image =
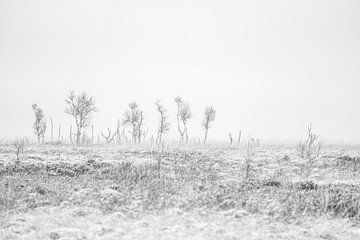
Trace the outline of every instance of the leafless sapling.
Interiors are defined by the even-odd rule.
[[[61,142],[61,124],[59,124],[58,133],[58,142]]]
[[[93,97],[89,97],[85,92],[80,93],[77,97],[74,91],[70,91],[68,98],[65,101],[66,105],[67,103],[67,107],[64,112],[74,117],[77,129],[76,136],[76,141],[77,145],[79,145],[84,128],[88,127],[90,125],[91,121],[91,117],[93,113],[97,111],[97,109],[95,105],[95,101]]]
[[[177,125],[180,136],[181,141],[183,142],[185,130],[181,127],[181,122],[180,113],[181,107],[183,104],[183,99],[180,97],[176,97],[174,100],[177,105]]]
[[[143,113],[141,110],[140,114],[139,123],[138,121],[137,129],[137,133],[138,143],[142,143],[141,142],[143,138],[142,137],[146,135],[145,131],[143,129],[144,119],[145,119],[143,115]]]
[[[118,145],[121,141],[121,135],[122,133],[120,131],[121,123],[119,119],[117,122],[116,128],[112,134],[112,132],[109,127],[107,130],[107,134],[105,134],[102,132],[101,131],[101,135],[105,140],[106,144],[109,144],[115,140]]]
[[[178,129],[182,143],[184,140],[184,136],[185,138],[186,144],[188,141],[188,134],[187,123],[188,121],[192,116],[190,105],[188,103],[184,103],[183,99],[180,97],[176,97],[175,100],[177,107],[178,112],[177,113],[177,117]]]
[[[42,109],[36,104],[33,104],[32,107],[33,110],[35,115],[35,120],[33,126],[34,132],[37,137],[38,142],[40,145],[40,141],[44,142],[44,138],[46,130],[46,123],[45,116]]]
[[[118,119],[116,128],[115,132],[116,138],[116,143],[119,144],[121,143],[121,131],[120,133],[121,121],[119,120]]]
[[[156,142],[157,144],[161,144],[163,135],[170,130],[170,123],[168,120],[167,110],[161,105],[160,101],[156,101],[155,104],[160,115],[159,124],[157,134]]]
[[[16,158],[16,162],[19,162],[20,158],[20,157],[23,153],[27,143],[28,143],[28,139],[26,138],[18,138],[20,139],[16,139],[14,143],[13,144],[13,145],[15,149]]]
[[[135,143],[139,140],[141,140],[141,135],[140,137],[138,136],[141,131],[141,129],[144,117],[143,116],[142,111],[140,111],[138,105],[134,102],[132,103],[130,103],[129,106],[130,109],[126,110],[123,116],[122,124],[125,125],[130,124],[132,128],[131,134],[132,136],[133,143]]]
[[[240,145],[240,142],[242,134],[242,130],[239,130],[237,143],[237,147],[241,146]]]
[[[73,143],[73,135],[77,135],[73,133],[72,130],[72,125],[70,125],[69,132],[69,138],[72,145]]]
[[[114,139],[116,135],[116,131],[114,134],[112,134],[110,129],[108,128],[107,130],[108,132],[106,136],[103,132],[101,132],[101,136],[105,139],[106,144],[110,144]]]
[[[204,114],[204,118],[202,123],[202,127],[203,127],[205,131],[204,140],[204,144],[206,143],[208,135],[208,131],[211,126],[211,124],[215,119],[216,113],[215,109],[211,106],[209,106],[205,108]]]
[[[308,127],[307,138],[304,142],[299,143],[296,148],[301,158],[308,158],[309,160],[313,160],[320,155],[321,145],[321,144],[319,141],[316,147],[315,144],[315,143],[319,136],[314,133],[312,129],[312,124],[310,123]]]

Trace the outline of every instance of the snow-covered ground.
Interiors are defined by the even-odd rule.
[[[358,149],[325,148],[319,157],[310,162],[299,157],[293,146],[274,146],[260,147],[251,162],[249,178],[245,179],[246,166],[244,157],[245,149],[218,147],[191,147],[159,149],[148,147],[138,147],[100,146],[78,147],[62,145],[28,146],[21,157],[21,161],[16,163],[13,147],[0,145],[0,239],[360,239],[360,228],[358,224],[360,217],[360,172],[353,163],[341,159],[340,155],[357,156]]]

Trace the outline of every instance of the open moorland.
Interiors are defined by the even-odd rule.
[[[360,171],[357,167],[359,147],[324,146],[320,154],[313,158],[300,157],[297,148],[289,145],[259,146],[252,153],[245,147],[190,146],[158,148],[147,146],[124,146],[100,145],[77,147],[69,145],[53,145],[27,146],[17,161],[14,146],[3,144],[0,148],[0,239],[187,239],[360,239]]]

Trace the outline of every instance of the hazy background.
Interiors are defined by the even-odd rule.
[[[162,0],[84,1],[64,0],[60,1],[38,0],[29,1],[0,0],[0,138],[13,138],[19,136],[34,136],[32,132],[33,116],[31,105],[36,102],[42,107],[48,119],[53,118],[57,136],[57,124],[62,123],[64,139],[68,140],[68,127],[73,120],[64,113],[65,106],[64,102],[69,90],[84,91],[95,97],[99,111],[94,117],[94,125],[96,134],[108,127],[114,128],[117,119],[121,117],[129,102],[136,101],[144,111],[146,119],[145,127],[150,129],[149,137],[156,130],[158,116],[153,103],[159,98],[168,109],[172,126],[171,136],[176,137],[176,114],[174,97],[180,95],[191,104],[194,117],[189,123],[190,138],[204,136],[200,127],[203,111],[206,105],[213,105],[217,110],[217,118],[208,140],[227,139],[229,131],[235,133],[241,128],[246,136],[250,135],[263,139],[298,140],[304,137],[308,123],[313,122],[314,129],[324,141],[360,142],[360,1],[331,0],[273,1],[242,1],[182,0],[176,1]]]

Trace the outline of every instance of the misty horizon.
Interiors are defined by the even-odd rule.
[[[30,105],[37,103],[44,111],[48,125],[46,140],[50,135],[50,117],[54,122],[54,138],[57,139],[57,128],[61,123],[63,139],[68,142],[69,125],[74,125],[73,119],[64,113],[65,105],[64,101],[71,89],[79,93],[84,91],[90,96],[94,96],[99,112],[95,113],[93,119],[95,137],[109,128],[113,130],[130,102],[137,102],[145,117],[145,128],[149,130],[148,139],[155,134],[158,124],[158,116],[154,103],[159,99],[168,111],[171,124],[167,139],[177,139],[175,96],[182,96],[191,106],[193,118],[189,120],[189,139],[204,138],[201,123],[205,106],[214,106],[218,114],[209,133],[209,141],[228,141],[228,133],[236,136],[239,130],[243,130],[243,140],[250,136],[262,140],[297,141],[305,139],[308,124],[312,122],[314,130],[323,142],[356,143],[360,142],[360,68],[360,31],[358,27],[360,2],[346,0],[340,4],[336,1],[271,1],[227,1],[221,5],[214,1],[151,1],[103,1],[101,5],[94,1],[64,1],[53,3],[46,1],[1,1],[0,6],[0,107],[2,115],[0,127],[0,139],[12,139],[25,136],[34,140],[33,127],[34,116]]]
[[[359,0],[221,0],[102,0],[60,0],[0,0],[0,239],[252,239],[309,239],[347,240],[360,239],[360,10]]]

